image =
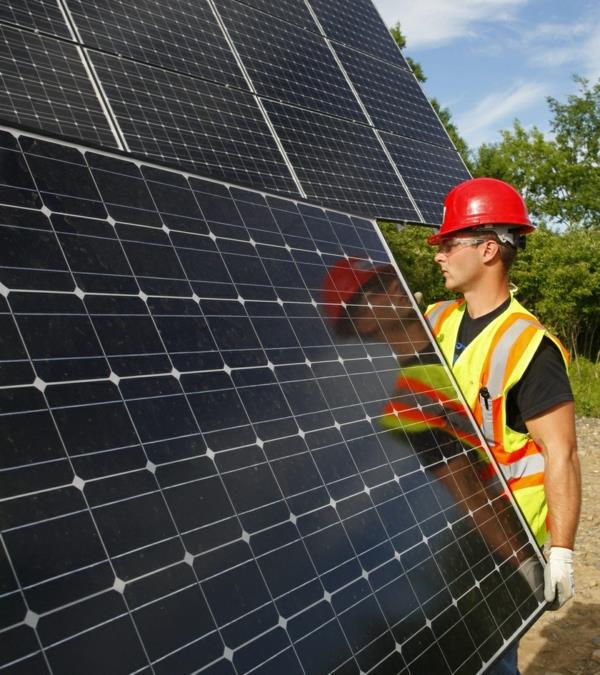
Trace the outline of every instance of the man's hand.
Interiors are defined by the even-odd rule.
[[[545,584],[544,591],[546,601],[551,604],[548,609],[553,610],[557,610],[568,600],[575,595],[573,560],[573,552],[571,549],[558,547],[551,547],[544,575]]]

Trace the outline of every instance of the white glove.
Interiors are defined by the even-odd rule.
[[[558,609],[568,600],[575,595],[575,591],[573,561],[573,552],[571,549],[558,547],[551,547],[547,563],[544,574],[545,585],[544,590],[545,600],[549,603],[554,603],[547,609],[554,610]]]

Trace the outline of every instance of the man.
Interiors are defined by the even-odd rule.
[[[507,480],[515,498],[541,546],[550,534],[551,547],[545,574],[545,597],[557,609],[574,594],[572,555],[580,505],[580,477],[575,438],[573,399],[566,373],[567,354],[559,341],[510,295],[508,272],[524,236],[533,231],[523,199],[510,185],[494,179],[480,178],[462,182],[445,199],[444,219],[439,232],[427,240],[438,249],[435,260],[440,265],[447,289],[463,294],[461,300],[436,303],[425,313],[436,339]],[[352,259],[337,263],[324,287],[326,310],[340,336],[356,330],[362,335],[386,340],[400,357],[409,358],[425,348],[427,343],[410,307],[401,309],[403,292],[391,271],[382,266],[374,268]],[[389,403],[387,417],[402,428],[419,432],[427,428],[450,435],[469,447],[468,430],[460,413],[434,403],[444,389],[444,383],[432,384],[432,368],[421,358],[422,365],[407,362],[397,381],[402,393]],[[518,672],[516,644],[490,672],[498,675]],[[409,402],[408,392],[419,397],[417,406]],[[428,461],[443,471],[443,465],[433,457]]]

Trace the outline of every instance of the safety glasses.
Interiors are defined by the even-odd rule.
[[[437,252],[447,255],[459,248],[470,246],[477,246],[485,242],[485,239],[463,238],[457,237],[444,240],[441,241],[437,248]]]

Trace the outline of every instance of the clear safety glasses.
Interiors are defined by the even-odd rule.
[[[484,239],[464,238],[456,237],[457,238],[452,238],[441,241],[437,248],[437,252],[447,255],[456,249],[468,246],[477,246],[487,241]]]

